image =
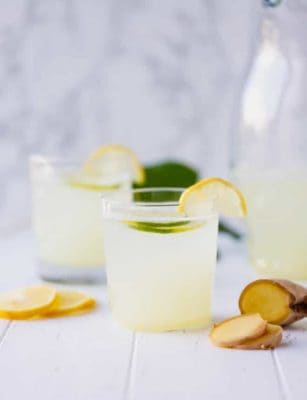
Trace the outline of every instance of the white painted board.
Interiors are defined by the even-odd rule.
[[[107,306],[106,289],[101,285],[73,287],[96,297],[101,305],[95,312],[83,316],[45,320],[8,322],[0,319],[0,399],[62,400],[141,400],[209,400],[248,399],[289,400],[304,399],[307,388],[305,373],[305,364],[307,357],[307,322],[303,321],[286,330],[284,344],[274,351],[239,351],[214,348],[209,342],[206,330],[190,332],[176,332],[160,334],[134,334],[118,326],[112,319]],[[255,276],[246,259],[243,246],[229,241],[222,241],[222,258],[217,267],[214,301],[214,319],[218,320],[238,312],[237,299],[242,287]],[[36,282],[32,240],[28,232],[0,240],[0,291]]]

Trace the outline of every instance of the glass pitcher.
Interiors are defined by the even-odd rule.
[[[307,40],[307,0],[268,1],[264,2],[260,40],[242,97],[238,132],[235,136],[233,150],[233,171],[239,185],[245,194],[248,204],[247,230],[249,254],[250,259],[257,272],[262,276],[303,280],[307,279]]]

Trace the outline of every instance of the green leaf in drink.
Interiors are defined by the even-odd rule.
[[[141,231],[146,232],[152,233],[167,234],[181,233],[197,229],[204,226],[206,222],[192,221],[187,221],[165,222],[159,222],[137,221],[124,221],[130,228]]]

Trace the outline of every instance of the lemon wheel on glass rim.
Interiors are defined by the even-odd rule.
[[[200,181],[188,188],[183,192],[180,198],[178,208],[179,212],[183,213],[189,216],[197,215],[201,211],[204,204],[211,199],[216,202],[216,207],[218,212],[226,216],[235,217],[245,217],[247,212],[247,207],[245,199],[240,190],[232,183],[221,178],[211,177]]]
[[[89,175],[98,176],[102,173],[109,172],[121,174],[123,170],[128,171],[135,183],[142,184],[145,180],[145,172],[143,167],[135,153],[129,148],[123,145],[115,144],[108,144],[98,148],[89,156],[84,165],[84,171]]]

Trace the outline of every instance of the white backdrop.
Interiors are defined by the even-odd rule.
[[[166,158],[175,158],[188,161],[197,166],[205,173],[226,174],[229,157],[231,133],[234,128],[242,85],[258,36],[261,1],[255,0],[59,0],[50,1],[23,0],[0,0],[0,229],[4,230],[27,222],[30,212],[29,190],[27,176],[27,156],[35,152],[82,156],[103,142],[119,142],[132,146],[145,163]]]

